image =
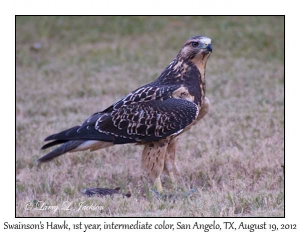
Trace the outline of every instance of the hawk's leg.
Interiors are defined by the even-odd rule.
[[[144,174],[148,180],[152,182],[156,185],[158,193],[163,191],[161,182],[160,177],[164,167],[164,162],[169,140],[165,139],[159,140],[161,141],[147,143],[144,148],[142,156],[142,169],[144,170]]]
[[[179,172],[175,161],[175,157],[177,145],[177,142],[178,138],[173,138],[169,143],[166,154],[164,164],[164,170],[168,173],[173,184],[176,184],[176,180],[175,176],[179,174]]]

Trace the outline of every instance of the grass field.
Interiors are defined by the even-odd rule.
[[[195,216],[203,217],[252,216],[284,216],[284,179],[282,167],[284,163],[284,17],[199,17],[16,17],[16,217],[59,216]],[[34,162],[46,152],[39,150],[46,136],[79,124],[93,113],[102,110],[134,89],[155,79],[176,55],[184,41],[192,35],[205,35],[212,38],[214,50],[208,62],[206,75],[207,95],[211,103],[210,112],[198,125],[180,137],[177,161],[181,175],[178,179],[178,187],[173,188],[166,177],[163,181],[167,198],[158,198],[150,192],[141,179],[141,155],[142,147],[133,145],[117,146],[93,152],[81,152],[64,155],[47,164],[38,165]],[[121,196],[87,198],[79,192],[86,187],[101,187],[114,188],[118,186],[125,192],[131,191],[133,197],[125,198]],[[62,206],[67,200],[75,210],[83,202],[85,206],[101,206],[103,209],[72,211],[62,210],[51,210],[49,206]],[[37,210],[38,203],[44,207],[48,206],[48,210]]]

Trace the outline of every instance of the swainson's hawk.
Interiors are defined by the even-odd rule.
[[[91,116],[79,126],[75,126],[71,128],[50,136],[45,139],[45,141],[52,141],[42,147],[44,149],[60,144],[61,145],[38,160],[39,163],[47,162],[67,152],[71,152],[87,150],[93,151],[118,144],[135,143],[144,145],[142,157],[142,166],[146,177],[156,184],[158,191],[162,191],[160,176],[163,170],[167,171],[172,181],[175,182],[174,174],[178,174],[178,170],[175,163],[175,156],[177,140],[178,136],[189,129],[193,125],[206,115],[209,107],[209,102],[205,95],[205,71],[207,61],[212,51],[211,39],[203,36],[193,36],[184,43],[178,54],[164,70],[156,80],[137,89],[104,110],[96,113]]]

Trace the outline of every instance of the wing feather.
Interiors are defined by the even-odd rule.
[[[102,112],[95,113],[80,125],[71,128],[50,136],[45,139],[45,141],[56,140],[45,145],[43,148],[47,148],[51,146],[73,140],[97,140],[111,142],[118,144],[158,140],[179,132],[195,120],[198,113],[198,108],[196,104],[182,99],[175,99],[171,98],[173,91],[177,89],[180,85],[166,86],[150,86],[152,85],[139,88]]]
[[[99,132],[115,136],[115,144],[123,143],[124,139],[128,140],[132,140],[132,142],[141,141],[139,142],[148,141],[152,141],[161,139],[177,133],[181,131],[195,120],[198,114],[198,108],[196,104],[182,99],[177,99],[169,98],[168,100],[162,101],[158,101],[156,100],[128,105],[125,105],[115,110],[103,120],[100,119],[96,122],[95,127]]]

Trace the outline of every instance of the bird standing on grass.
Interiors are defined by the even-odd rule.
[[[205,96],[205,73],[207,61],[212,51],[211,39],[203,36],[193,36],[186,41],[177,55],[156,80],[137,89],[104,110],[96,113],[91,116],[79,126],[76,126],[45,138],[45,141],[52,141],[42,147],[42,149],[46,149],[55,145],[62,144],[36,161],[42,163],[47,162],[67,152],[73,152],[87,150],[93,151],[118,144],[136,143],[144,145],[144,149],[142,155],[142,167],[144,172],[144,176],[151,182],[156,183],[157,191],[162,192],[162,187],[160,177],[163,170],[167,171],[173,183],[175,183],[175,175],[179,174],[175,161],[176,147],[178,136],[189,129],[208,113],[209,101]]]

